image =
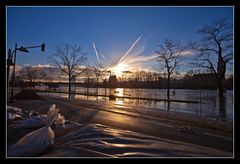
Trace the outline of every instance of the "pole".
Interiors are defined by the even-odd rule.
[[[60,87],[61,75],[59,77],[60,81],[59,79],[59,87],[58,85],[59,89],[59,98],[60,96]]]
[[[11,90],[12,88],[11,93],[11,99],[10,101],[12,104],[13,100],[13,90],[15,78],[15,70],[16,58],[17,44],[15,44],[14,55],[14,59],[13,68],[12,81],[12,86]]]
[[[7,102],[8,100],[9,92],[8,94],[9,90],[9,73],[11,61],[9,60],[12,60],[11,55],[11,50],[10,48],[8,52],[7,65]]]

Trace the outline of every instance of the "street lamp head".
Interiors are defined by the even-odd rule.
[[[29,52],[26,48],[21,46],[18,50],[24,52],[28,53]]]
[[[45,45],[44,42],[41,46],[41,51],[45,51]]]

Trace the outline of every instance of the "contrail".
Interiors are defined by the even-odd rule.
[[[100,54],[104,60],[106,60],[105,56],[100,52]]]
[[[97,59],[99,64],[99,56],[96,48],[94,43],[93,44],[92,42],[93,46]]]
[[[121,63],[123,60],[134,47],[141,38],[143,36],[141,35],[133,44],[129,49],[122,57],[118,62],[117,64]]]

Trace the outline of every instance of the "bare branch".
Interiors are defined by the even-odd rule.
[[[195,62],[195,65],[199,67],[204,68],[210,69],[214,73],[218,80],[223,80],[225,76],[226,65],[228,62],[229,64],[232,59],[233,36],[232,31],[232,26],[229,22],[228,24],[228,19],[222,19],[210,25],[206,26],[205,26],[198,31],[202,34],[202,38],[199,42],[190,43],[188,47],[193,50],[199,52],[198,61],[199,62]]]

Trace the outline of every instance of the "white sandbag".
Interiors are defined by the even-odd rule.
[[[18,113],[22,112],[22,110],[20,108],[14,107],[7,105],[7,112]]]
[[[47,118],[47,115],[39,115],[37,116],[32,116],[31,118],[27,118],[19,121],[18,123],[17,121],[16,128],[39,128],[45,126]]]
[[[58,115],[59,109],[57,108],[56,110],[56,106],[54,103],[50,108],[47,114],[46,123],[46,125],[47,127],[52,125],[52,124],[56,119]]]
[[[21,119],[23,118],[19,115],[14,113],[7,113],[7,121],[18,120],[16,119]]]
[[[51,144],[53,144],[54,140],[54,133],[50,127],[43,127],[26,135],[22,138],[15,144],[9,148],[8,149],[8,156],[12,157],[13,156],[34,156],[39,155],[50,148]]]
[[[58,112],[58,116],[55,121],[54,124],[58,126],[63,126],[65,124],[65,120],[64,116],[63,116],[59,113]]]
[[[37,156],[44,152],[45,151],[50,148],[54,141],[54,133],[50,126],[54,121],[57,118],[59,109],[54,108],[56,107],[54,103],[50,108],[47,115],[46,122],[46,126],[41,128],[26,135],[22,138],[15,144],[9,147],[7,152],[9,157],[30,156]]]

